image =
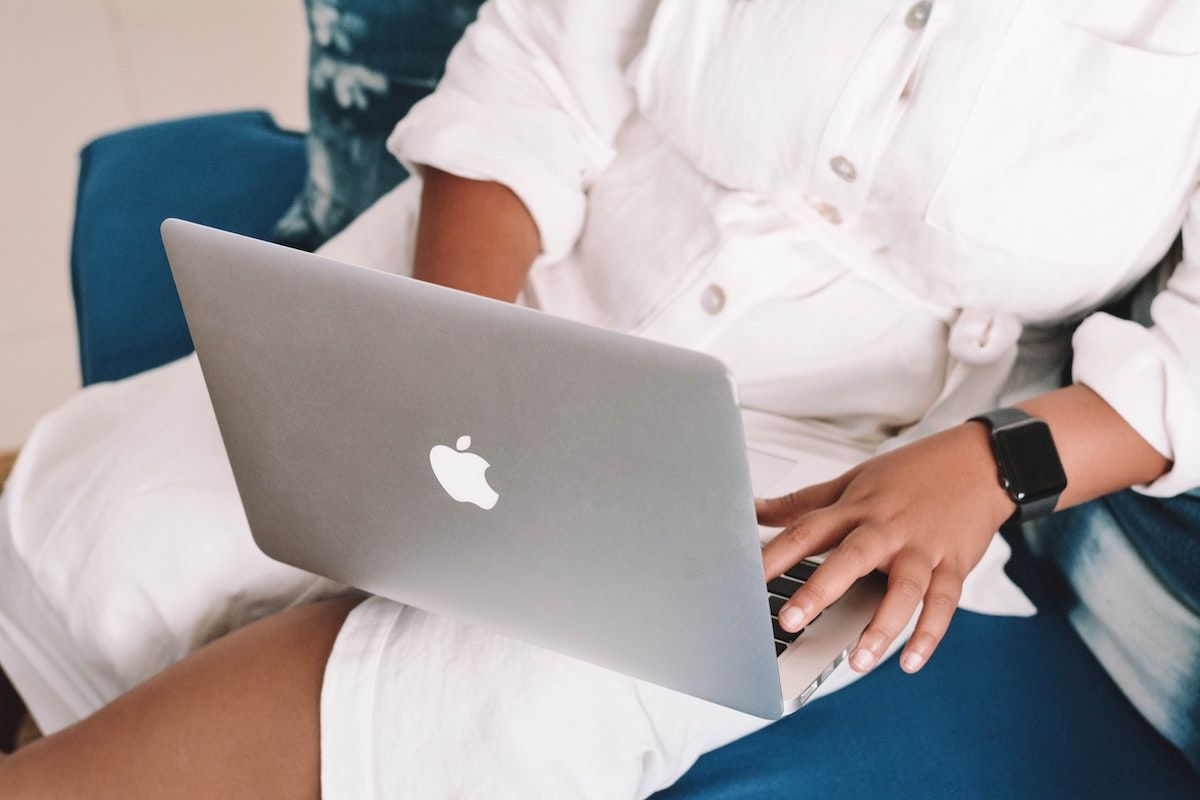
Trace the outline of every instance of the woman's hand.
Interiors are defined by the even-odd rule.
[[[834,548],[825,561],[783,607],[778,617],[782,627],[793,632],[803,627],[861,577],[877,569],[889,574],[888,591],[850,657],[851,667],[862,673],[872,668],[909,621],[921,600],[925,605],[899,663],[906,672],[916,672],[927,662],[942,638],[957,607],[964,577],[978,563],[997,529],[1016,508],[1000,485],[985,425],[971,421],[868,460],[834,480],[815,485],[786,496],[755,502],[760,524],[785,529],[762,550],[767,580],[774,578],[804,558]]]

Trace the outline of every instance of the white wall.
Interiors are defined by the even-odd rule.
[[[79,148],[97,135],[140,123],[199,113],[254,107],[269,109],[283,127],[306,128],[305,95],[307,33],[301,0],[0,0],[0,450],[20,447],[36,420],[79,388],[79,373],[68,272],[68,256]]]

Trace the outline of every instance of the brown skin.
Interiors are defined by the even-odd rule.
[[[322,676],[334,639],[356,600],[342,599],[291,610],[247,626],[202,649],[80,723],[0,761],[0,800],[238,798],[309,799],[319,797],[319,705]],[[835,599],[858,577],[877,567],[889,572],[889,591],[856,651],[872,656],[858,668],[868,669],[903,627],[923,597],[926,604],[901,662],[912,672],[929,659],[955,610],[963,576],[978,562],[993,532],[1014,508],[1000,487],[983,425],[970,422],[867,461],[837,479],[777,499],[757,501],[761,522],[787,529],[763,550],[765,575],[772,578],[802,558],[836,546],[830,557],[788,604],[810,616]],[[500,185],[457,178],[432,169],[426,171],[414,267],[417,278],[508,301],[516,298],[539,248],[536,225],[516,195]],[[1070,483],[1060,508],[1159,477],[1171,466],[1089,388],[1073,386],[1032,399],[1022,407],[1050,422]]]
[[[415,247],[413,276],[422,280],[509,302],[517,298],[532,262],[540,250],[540,239],[535,223],[523,204],[511,190],[497,183],[470,180],[425,167],[421,211]]]
[[[926,663],[941,640],[956,609],[964,576],[977,564],[996,530],[1016,508],[1000,485],[984,424],[970,421],[866,461],[836,479],[778,498],[756,502],[760,523],[785,529],[764,548],[764,572],[770,580],[803,558],[835,547],[824,563],[779,612],[782,627],[796,631],[846,591],[853,581],[876,568],[889,574],[888,592],[850,657],[853,669],[869,671],[905,626],[921,601],[925,601],[914,632],[901,656],[901,668],[913,673]],[[1140,437],[1106,402],[1086,386],[1076,384],[1037,397],[1019,406],[1048,422],[1069,481],[1057,508],[1066,508],[1133,485],[1150,482],[1168,471],[1172,464]]]
[[[319,796],[319,700],[325,665],[342,622],[360,598],[345,598],[298,607],[250,624],[194,652],[189,657],[127,693],[87,719],[0,760],[0,799],[5,800],[197,800],[208,798],[227,800],[317,800]]]

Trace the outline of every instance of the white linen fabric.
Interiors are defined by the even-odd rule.
[[[1200,483],[1198,202],[1195,197],[1200,151],[1200,7],[1168,0],[1089,3],[1070,0],[846,0],[835,4],[781,0],[493,0],[454,52],[443,84],[399,125],[390,145],[418,173],[327,246],[325,255],[396,272],[409,270],[422,165],[506,184],[531,208],[543,243],[522,300],[551,313],[714,353],[731,365],[745,410],[766,437],[843,454],[845,465],[1008,400],[1057,385],[1072,325],[1148,270],[1184,225],[1186,260],[1153,309],[1158,325],[1148,330],[1101,315],[1090,316],[1075,336],[1076,377],[1096,389],[1176,466],[1144,491],[1168,495]],[[41,422],[18,464],[0,509],[0,664],[50,699],[34,708],[54,729],[87,712],[206,639],[250,617],[340,588],[270,562],[252,548],[193,358],[118,384],[91,388]],[[322,703],[324,796],[642,796],[676,779],[700,752],[752,730],[758,721],[380,599],[352,613],[330,659]],[[970,577],[964,599],[984,611],[1030,613],[1003,576],[1000,541]]]
[[[1045,335],[1088,316],[1075,336],[1075,379],[1092,387],[1175,466],[1143,491],[1168,496],[1200,485],[1200,198],[1200,5],[1188,0],[982,0],[799,2],[792,0],[494,0],[454,51],[444,81],[398,125],[389,145],[405,163],[508,184],[530,208],[545,250],[530,279],[531,299],[554,312],[655,338],[701,346],[808,265],[780,242],[797,231],[818,240],[839,265],[927,308],[947,323],[941,350],[948,357],[943,390],[913,435],[946,426],[986,406],[1011,373],[1022,327]],[[1152,308],[1156,325],[1149,329],[1092,311],[1131,285],[1163,255],[1184,224],[1185,260]],[[1029,371],[1019,369],[1005,396],[1028,388]],[[705,302],[714,287],[722,292],[721,310]]]

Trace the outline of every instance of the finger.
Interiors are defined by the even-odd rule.
[[[831,506],[805,514],[773,538],[763,549],[764,575],[767,580],[773,579],[807,556],[825,551],[853,529],[855,521],[843,508]]]
[[[867,526],[860,526],[851,531],[781,609],[778,618],[784,630],[798,631],[843,594],[859,578],[867,574],[892,553],[889,538],[878,529]]]
[[[913,634],[906,646],[900,660],[901,669],[909,673],[914,673],[923,667],[940,643],[956,610],[961,593],[963,578],[956,571],[945,566],[939,566],[932,574],[930,584],[924,598],[924,605]]]
[[[855,671],[866,672],[873,668],[883,656],[887,649],[908,624],[930,585],[933,566],[931,559],[910,555],[894,560],[889,572],[887,591],[877,610],[850,656],[850,665]]]
[[[779,497],[766,499],[762,498],[755,498],[755,508],[759,524],[768,527],[783,527],[789,525],[803,515],[835,503],[841,493],[842,487],[840,479],[813,485]]]

